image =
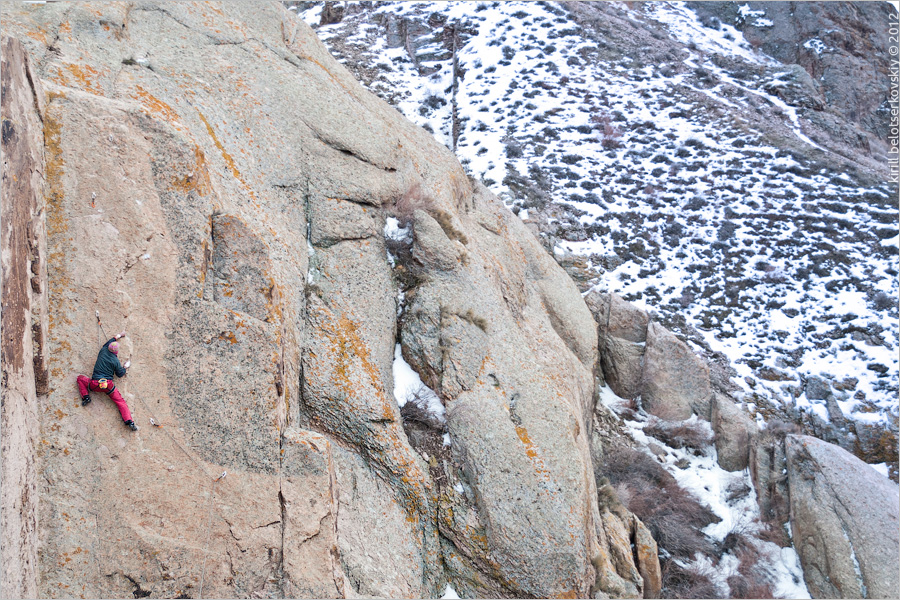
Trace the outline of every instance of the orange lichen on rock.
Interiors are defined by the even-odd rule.
[[[538,453],[537,448],[529,436],[525,427],[519,426],[515,426],[516,433],[526,450],[526,454],[532,462],[536,473],[545,479],[549,479],[550,475],[548,470]]]
[[[31,38],[45,45],[47,45],[48,42],[46,33],[40,29],[35,30],[30,30],[26,31],[26,35]]]
[[[170,183],[171,188],[182,192],[186,194],[195,191],[202,196],[207,195],[211,189],[211,184],[207,165],[204,153],[199,146],[194,145],[193,151],[194,155],[194,165],[193,170],[183,177],[173,177]],[[206,242],[204,242],[204,252],[206,249]],[[202,276],[205,278],[205,271]]]
[[[236,344],[238,341],[233,331],[224,331],[219,334],[219,339],[223,339],[228,341],[232,344]]]
[[[348,397],[355,397],[359,391],[351,378],[356,366],[361,367],[379,400],[385,419],[393,419],[393,412],[376,365],[372,361],[370,351],[367,345],[360,335],[357,324],[344,315],[335,320],[332,315],[328,315],[333,317],[327,320],[335,325],[325,329],[334,341],[333,352],[336,378],[336,382],[340,390]]]
[[[73,87],[95,94],[100,95],[104,94],[103,90],[99,83],[100,72],[89,65],[81,65],[70,63],[65,66],[65,70],[68,71],[68,75],[60,69],[59,73],[62,84]]]
[[[211,138],[221,154],[223,159],[234,177],[240,182],[254,200],[257,199],[253,191],[243,178],[237,167],[233,158],[226,150],[216,135],[214,130],[203,114],[198,111],[198,115],[203,122]]]
[[[48,96],[49,101],[44,117],[45,175],[46,179],[45,196],[47,209],[46,220],[49,262],[58,266],[53,269],[50,281],[51,292],[49,296],[50,307],[49,314],[49,328],[51,336],[57,325],[69,325],[71,321],[68,316],[73,313],[67,307],[67,292],[71,287],[72,282],[65,267],[69,253],[61,246],[66,239],[63,235],[68,231],[68,219],[63,208],[65,197],[63,180],[64,166],[61,144],[62,125],[57,115],[58,108],[53,101],[66,98],[64,94],[51,92]]]
[[[353,443],[362,443],[383,474],[399,481],[404,507],[408,514],[425,514],[428,510],[428,499],[431,487],[430,480],[406,441],[377,366],[357,324],[345,315],[335,315],[328,307],[319,307],[320,323],[319,330],[326,335],[329,341],[325,355],[320,358],[330,366],[329,382],[335,389],[330,398],[331,406],[323,407],[323,413],[311,415],[313,422],[339,436],[347,437]],[[340,428],[334,428],[328,420],[332,411],[361,415],[369,422],[365,439],[359,439]],[[313,359],[318,359],[311,351],[308,356]],[[374,408],[374,415],[366,409]],[[345,408],[339,404],[350,404]]]
[[[172,124],[176,124],[179,118],[177,112],[169,105],[153,95],[140,85],[136,85],[132,97],[138,101],[151,113],[162,116],[168,122]]]

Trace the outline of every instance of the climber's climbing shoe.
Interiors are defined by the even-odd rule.
[[[88,395],[84,395],[86,396],[82,396],[81,401],[82,399],[82,406],[86,406],[87,405],[91,402],[91,397]]]
[[[126,425],[133,431],[138,431],[139,427],[135,424],[133,420],[127,420],[129,421],[125,421],[125,425]]]

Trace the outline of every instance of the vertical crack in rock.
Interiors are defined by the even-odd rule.
[[[283,475],[279,473],[279,486],[278,497],[280,506],[281,522],[281,539],[279,560],[276,571],[278,575],[280,592],[283,599],[288,597],[285,587],[284,558],[285,556],[285,537],[287,518],[286,502],[282,490],[282,479]]]
[[[332,452],[329,452],[328,457],[329,483],[329,497],[331,501],[332,519],[332,524],[334,540],[334,544],[330,550],[330,555],[332,575],[335,587],[341,597],[347,597],[339,550],[339,526],[338,528],[340,507],[339,500],[339,492],[336,482],[336,475]]]

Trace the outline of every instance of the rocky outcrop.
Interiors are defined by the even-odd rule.
[[[600,513],[591,453],[597,327],[574,285],[523,224],[483,187],[470,181],[451,153],[363,88],[329,55],[310,29],[277,4],[149,3],[3,5],[4,31],[22,41],[35,61],[33,81],[44,88],[30,101],[23,77],[11,82],[22,114],[37,101],[44,137],[20,130],[45,155],[47,251],[34,284],[49,296],[46,350],[34,354],[27,338],[13,340],[25,357],[49,355],[49,374],[39,417],[42,453],[22,485],[39,485],[42,550],[32,590],[40,596],[433,596],[450,580],[461,594],[484,596],[640,596],[653,589],[655,551],[631,514]],[[438,457],[410,444],[393,393],[393,360],[398,342],[403,356],[446,406],[446,441]],[[81,407],[74,376],[90,370],[100,340],[95,309],[106,327],[129,331],[120,356],[135,363],[118,385],[143,429],[129,433],[105,397]],[[410,216],[414,243],[397,265],[382,236],[387,216]],[[14,164],[17,180],[38,183],[36,166]],[[641,538],[638,557],[630,550],[633,536]]]
[[[812,437],[795,435],[799,428],[773,419],[762,429],[717,385],[714,392],[705,363],[658,323],[646,325],[646,346],[641,367],[641,401],[647,411],[672,420],[685,419],[694,414],[710,420],[715,434],[717,461],[724,470],[739,471],[749,467],[762,519],[778,531],[790,521],[794,547],[798,550],[807,584],[814,597],[895,597],[898,591],[898,491],[895,484],[840,447]],[[613,309],[623,301],[614,296],[593,293],[587,295],[587,302],[599,322],[605,374],[610,385],[622,383],[608,374],[623,372],[621,354],[609,351],[611,339],[640,339],[643,320],[623,317],[637,309]],[[809,377],[804,390],[809,399],[835,399],[831,385],[822,378]],[[602,453],[603,441],[594,440],[594,454]],[[792,542],[786,535],[782,542],[787,546]],[[621,338],[608,335],[615,330]]]
[[[787,464],[785,455],[784,438],[790,432],[796,432],[797,428],[779,426],[773,423],[768,423],[766,428],[755,432],[751,437],[749,463],[750,473],[757,495],[757,500],[763,520],[781,525],[786,524],[790,517],[790,503],[787,476]]]
[[[621,397],[631,399],[640,395],[641,385],[642,363],[649,319],[648,315],[616,294],[595,294],[588,294],[587,300],[599,326],[599,342],[601,350],[601,364],[604,378],[613,391]]]
[[[36,458],[40,426],[38,418],[40,398],[48,392],[47,353],[45,347],[48,323],[47,300],[47,254],[44,214],[44,184],[45,170],[40,110],[44,101],[43,91],[27,53],[19,41],[4,36],[0,42],[2,54],[2,206],[0,252],[2,263],[2,399],[0,403],[0,429],[2,436],[0,447],[0,474],[3,484],[0,493],[0,535],[3,541],[0,589],[6,598],[37,597],[39,524],[37,487],[39,476]]]
[[[710,420],[710,403],[712,395],[709,379],[709,369],[689,347],[668,330],[656,323],[649,323],[641,384],[642,401],[647,411],[668,420],[684,420],[695,414],[706,420]]]
[[[684,420],[695,414],[707,420],[711,418],[710,404],[712,395],[709,366],[684,343],[662,325],[651,321],[647,313],[613,293],[605,294],[593,291],[585,299],[599,325],[598,329],[601,367],[604,380],[618,396],[628,399],[641,398],[642,405],[650,413],[667,420]]]
[[[755,422],[737,405],[725,396],[718,394],[714,394],[711,404],[711,423],[715,436],[715,442],[718,464],[727,471],[741,471],[749,466],[750,455],[750,445],[757,428]]]
[[[884,49],[890,46],[887,28],[872,27],[871,23],[888,23],[897,10],[888,4],[812,2],[799,4],[760,2],[748,2],[741,5],[728,2],[689,2],[690,6],[703,18],[713,17],[739,29],[749,43],[788,66],[786,76],[778,76],[782,83],[776,93],[793,105],[813,109],[807,116],[831,132],[834,138],[857,137],[843,141],[869,150],[870,141],[887,141],[890,126],[889,111],[884,110],[890,92],[889,57]],[[826,109],[860,129],[855,130],[838,124],[822,110]]]
[[[811,437],[791,435],[785,441],[789,480],[791,513],[794,542],[803,563],[805,580],[813,597],[874,598],[896,598],[900,592],[900,562],[898,532],[900,513],[897,485],[879,474],[853,455],[836,446]]]
[[[651,321],[647,313],[613,293],[607,294],[591,291],[584,299],[597,320],[602,374],[605,381],[618,396],[628,399],[638,398],[646,411],[662,419],[672,421],[684,420],[696,415],[710,422],[716,435],[715,441],[719,466],[731,472],[746,469],[750,461],[750,446],[757,433],[756,425],[728,394],[733,385],[719,367],[716,382],[711,376],[711,369],[716,367],[694,353],[688,345],[658,323]]]
[[[658,558],[658,545],[647,528],[637,517],[633,517],[632,528],[632,542],[637,566],[643,579],[645,599],[659,598],[662,588],[662,575]]]

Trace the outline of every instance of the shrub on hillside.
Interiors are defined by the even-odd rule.
[[[415,210],[420,209],[429,212],[434,211],[434,200],[423,191],[420,184],[416,183],[408,188],[406,192],[396,201],[393,207],[393,216],[398,219],[400,226],[405,228],[412,223],[412,217]]]
[[[647,454],[628,447],[614,447],[604,455],[602,470],[624,505],[644,522],[661,547],[674,556],[691,559],[697,551],[708,555],[714,552],[714,544],[700,529],[712,523],[719,521],[718,517],[677,484],[676,479]]]
[[[621,147],[622,132],[615,124],[614,126],[612,119],[608,113],[604,112],[603,113],[592,115],[590,121],[594,124],[594,128],[598,129],[601,134],[601,146],[605,149],[613,149]]]
[[[721,595],[709,576],[709,575],[696,568],[687,568],[680,565],[673,559],[661,560],[662,582],[662,592],[661,597],[677,599],[698,598],[716,598]]]
[[[429,408],[428,396],[431,392],[422,385],[418,389],[411,391],[404,404],[400,409],[401,417],[404,423],[419,423],[433,429],[440,430],[442,429],[440,418],[433,414]]]
[[[738,524],[727,534],[722,543],[722,549],[739,559],[738,572],[727,579],[731,598],[774,598],[771,577],[759,569],[760,551],[753,542],[750,533],[750,528],[743,524]]]

